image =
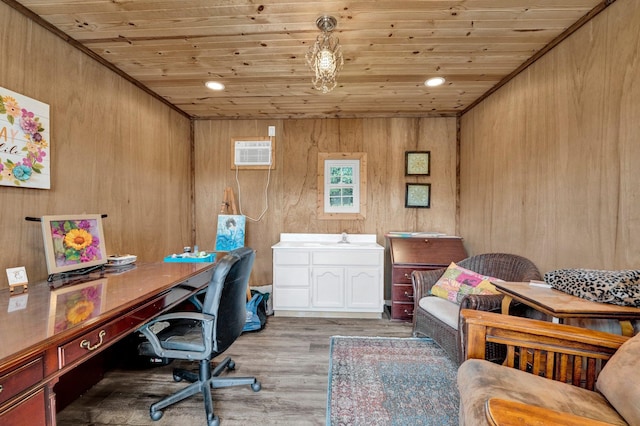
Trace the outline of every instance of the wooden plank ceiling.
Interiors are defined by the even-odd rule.
[[[367,1],[241,0],[2,0],[18,9],[106,61],[152,92],[193,118],[285,118],[431,116],[459,114],[543,51],[608,5],[613,0],[371,0]],[[319,32],[315,25],[316,18],[324,14],[335,16],[338,22],[335,33],[340,39],[345,61],[335,89],[326,95],[313,89],[305,54]],[[428,88],[423,84],[426,78],[438,75],[448,80],[442,87]],[[226,85],[226,91],[214,92],[203,87],[206,80],[218,80]]]

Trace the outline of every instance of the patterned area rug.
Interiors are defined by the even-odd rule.
[[[458,425],[459,394],[456,385],[457,366],[446,356],[445,352],[430,339],[403,338],[355,337],[333,336],[331,340],[327,410],[327,426],[418,425],[441,426]]]

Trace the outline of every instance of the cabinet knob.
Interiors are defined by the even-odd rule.
[[[430,243],[430,240],[428,239],[424,239],[424,241],[426,244]]]
[[[404,312],[407,316],[411,316],[412,317],[413,315],[413,311],[409,311],[406,309],[405,308]]]
[[[0,385],[0,394],[3,390],[3,385]]]
[[[406,279],[411,279],[411,275],[407,273],[405,273],[404,276]]]
[[[413,294],[407,291],[405,291],[404,294],[404,296],[408,298],[413,299]]]

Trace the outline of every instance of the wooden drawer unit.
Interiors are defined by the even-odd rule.
[[[447,267],[452,262],[460,261],[468,256],[463,245],[463,239],[456,237],[395,237],[386,235],[387,253],[385,273],[385,291],[391,295],[391,318],[395,320],[412,321],[414,303],[411,273],[416,270],[429,270]]]
[[[39,382],[44,378],[44,367],[42,358],[38,358],[0,376],[0,406],[5,402]]]

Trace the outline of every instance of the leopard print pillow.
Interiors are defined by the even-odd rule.
[[[572,295],[580,297],[591,301],[609,303],[624,306],[640,307],[640,270],[625,270],[615,271],[580,269],[560,269],[544,273],[544,280],[554,288]]]

